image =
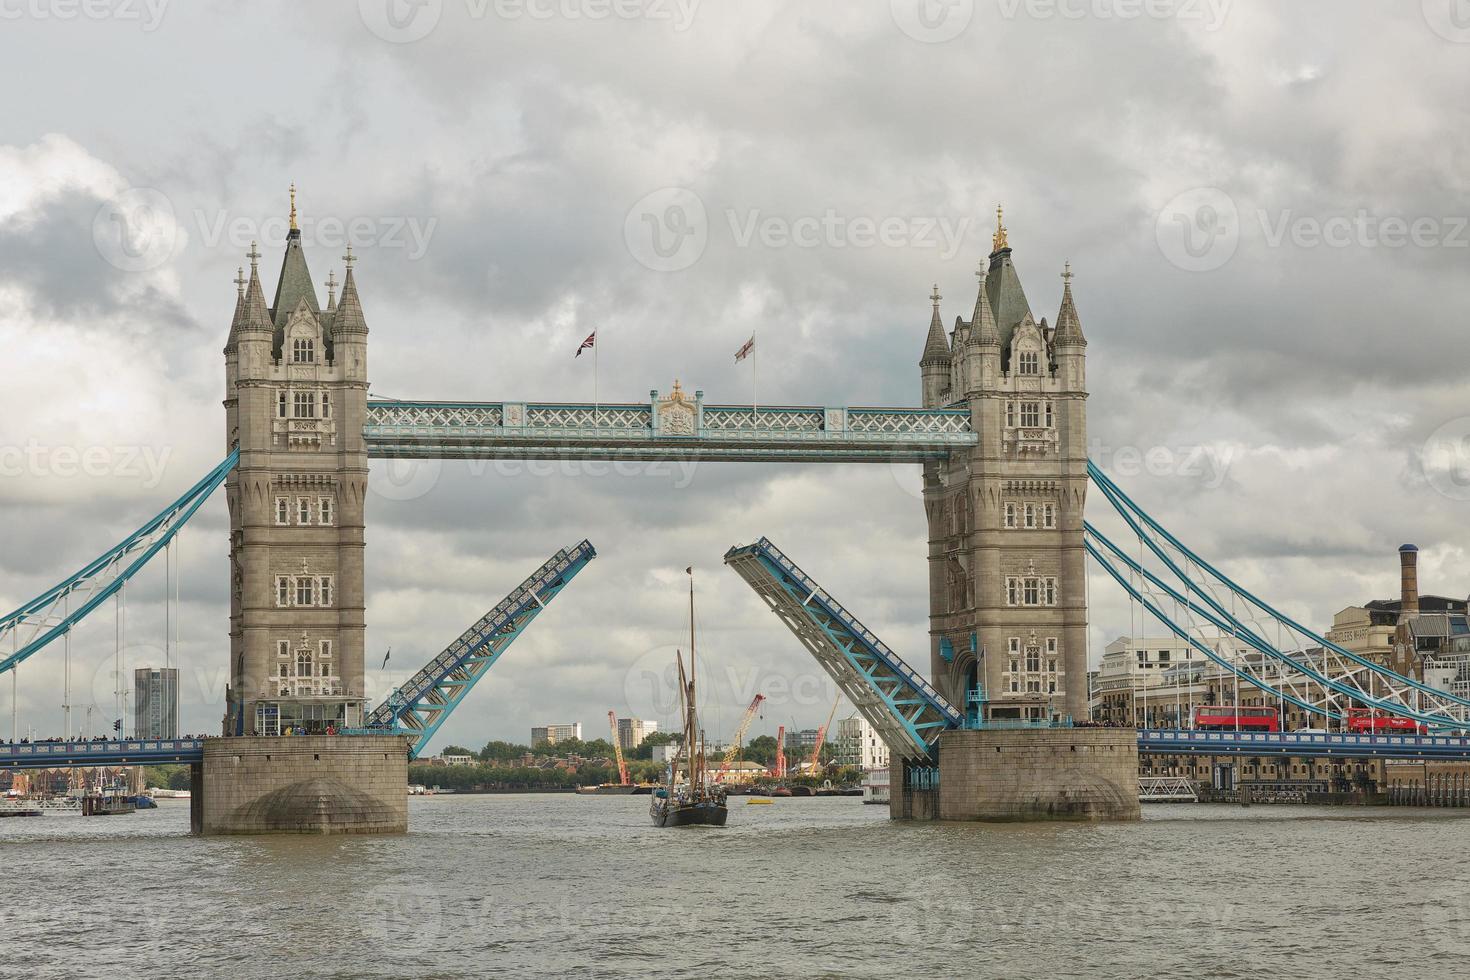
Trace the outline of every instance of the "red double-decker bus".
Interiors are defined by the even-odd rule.
[[[1364,708],[1348,708],[1347,713],[1347,730],[1353,733],[1390,733],[1427,734],[1428,727],[1411,719],[1392,715],[1382,709]]]
[[[1272,707],[1255,707],[1231,705],[1199,705],[1194,708],[1193,727],[1200,730],[1237,730],[1263,732],[1280,732],[1278,710]]]

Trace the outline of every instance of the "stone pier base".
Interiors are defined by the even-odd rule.
[[[194,770],[191,810],[193,832],[205,835],[297,833],[320,834],[400,833],[407,831],[407,777],[408,739],[401,736],[290,736],[211,739],[205,742],[203,763]]]
[[[939,739],[937,787],[932,772],[896,764],[891,773],[890,814],[896,819],[932,819],[962,821],[1123,821],[1139,819],[1137,734],[1131,729],[1080,728],[1024,730],[957,730],[944,733]]]

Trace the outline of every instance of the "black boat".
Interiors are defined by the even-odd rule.
[[[683,737],[678,754],[669,764],[665,784],[654,791],[649,808],[650,816],[655,827],[725,826],[728,814],[725,788],[713,779],[705,763],[702,733],[698,724],[695,691],[696,656],[695,652],[693,566],[686,570],[690,577],[690,661],[687,679],[681,653],[676,652],[680,693],[683,705],[684,723]],[[681,767],[685,778],[681,781]]]
[[[676,793],[671,805],[665,787],[655,791],[649,812],[655,826],[663,827],[702,826],[725,827],[728,810],[725,795],[716,793],[695,797],[686,796],[682,791]]]

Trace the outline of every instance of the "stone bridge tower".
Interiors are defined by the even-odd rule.
[[[367,332],[348,248],[340,301],[330,276],[326,309],[320,307],[308,269],[297,224],[293,185],[289,233],[272,306],[267,307],[258,270],[259,253],[252,243],[249,277],[239,276],[236,308],[225,348],[227,447],[240,449],[239,464],[226,483],[230,523],[230,673],[224,734],[278,734],[288,728],[314,733],[362,725],[364,698],[364,502],[369,468],[363,435],[367,395]]]
[[[1062,272],[1064,287],[1055,326],[1033,318],[997,208],[997,227],[989,260],[977,272],[980,283],[971,320],[957,318],[948,336],[940,317],[938,288],[920,366],[924,407],[967,406],[980,441],[977,448],[925,466],[924,495],[929,531],[931,674],[942,693],[974,718],[1088,718],[1083,507],[1087,488],[1085,340],[1070,289],[1071,269]]]

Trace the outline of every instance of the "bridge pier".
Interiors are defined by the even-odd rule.
[[[996,729],[947,731],[938,740],[937,787],[933,786],[933,770],[895,764],[891,777],[890,814],[894,819],[965,821],[1126,821],[1139,820],[1137,735],[1130,729],[1060,728],[1027,730]]]
[[[204,835],[301,833],[306,834],[363,834],[407,832],[407,738],[400,736],[314,736],[246,737],[211,739],[205,745],[203,763],[194,766],[190,821],[194,833]]]

